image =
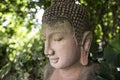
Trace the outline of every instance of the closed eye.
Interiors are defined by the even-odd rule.
[[[64,38],[62,37],[57,37],[59,38],[54,38],[54,41],[60,41]]]

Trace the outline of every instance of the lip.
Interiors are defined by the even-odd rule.
[[[59,59],[60,58],[51,58],[49,59],[51,63],[57,63]]]

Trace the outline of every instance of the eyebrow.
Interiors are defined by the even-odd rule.
[[[66,33],[64,32],[54,32],[48,35],[50,36],[50,37],[54,35]],[[42,37],[47,37],[43,34],[45,33],[42,33]]]

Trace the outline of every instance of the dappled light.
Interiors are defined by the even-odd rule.
[[[41,38],[41,27],[42,13],[43,15],[45,9],[50,6],[50,0],[14,0],[16,1],[10,0],[1,0],[0,3],[0,80],[43,80],[43,77],[44,67],[48,59],[44,56],[43,52],[44,48],[44,43]],[[91,49],[90,51],[91,55],[89,58],[94,62],[101,64],[101,72],[96,76],[94,80],[120,80],[120,1],[118,0],[78,0],[81,4],[85,5],[88,11],[89,19],[90,23],[90,27],[92,27],[93,35],[94,37],[92,43]]]

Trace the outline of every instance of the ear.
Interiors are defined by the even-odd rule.
[[[88,31],[86,32],[85,32],[82,39],[81,50],[81,56],[80,61],[82,65],[88,65],[88,64],[89,60],[88,62],[89,50],[91,45],[92,37],[93,39],[92,32]]]

